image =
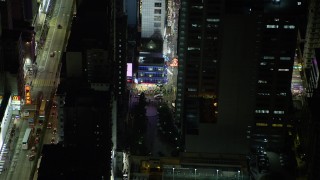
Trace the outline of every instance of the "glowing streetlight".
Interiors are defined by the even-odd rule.
[[[219,170],[218,169],[216,170],[217,174],[216,175],[218,180],[218,176]]]
[[[175,168],[172,168],[173,172],[173,180],[174,180],[174,172]]]

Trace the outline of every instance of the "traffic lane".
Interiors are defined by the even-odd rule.
[[[147,137],[146,136],[146,141],[148,149],[148,151],[153,152],[153,147],[155,140],[156,136],[157,126],[158,117],[157,115],[155,116],[150,116],[146,118],[148,118],[148,122],[146,135]]]
[[[22,125],[21,132],[19,132],[23,134],[19,135],[19,139],[17,143],[15,154],[18,158],[17,159],[17,163],[15,163],[15,166],[14,171],[11,177],[12,180],[19,179],[25,179],[25,178],[30,176],[31,170],[32,165],[33,161],[30,161],[27,155],[29,155],[31,154],[31,150],[26,150],[22,149],[22,142],[24,135],[25,131],[29,126],[26,120]],[[16,173],[17,172],[19,173]]]

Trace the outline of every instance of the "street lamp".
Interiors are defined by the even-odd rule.
[[[173,169],[173,180],[174,180],[174,172],[175,168],[171,168]]]
[[[195,180],[196,178],[196,173],[197,169],[195,169]]]
[[[240,178],[240,172],[242,171],[238,170],[238,175],[237,179],[239,180]]]
[[[216,175],[218,180],[218,176],[219,170],[218,169],[216,170],[217,174]]]

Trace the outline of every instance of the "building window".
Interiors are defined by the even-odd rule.
[[[262,84],[266,84],[268,82],[264,80],[258,80],[258,83]]]
[[[161,27],[161,23],[154,23],[154,27]]]
[[[276,25],[266,25],[266,28],[271,29],[278,28],[280,26]]]
[[[284,25],[284,29],[295,29],[295,26],[293,25]]]
[[[199,9],[203,9],[203,6],[192,6],[192,8]]]
[[[200,50],[200,48],[198,47],[188,47],[188,50]]]
[[[278,69],[278,71],[289,71],[289,69]]]
[[[272,56],[264,56],[263,59],[276,59]]]
[[[280,57],[280,60],[291,60],[291,57]]]
[[[155,9],[154,12],[154,14],[161,14],[161,9]]]
[[[154,16],[154,21],[161,21],[161,16]]]
[[[188,88],[189,93],[190,92],[194,92],[198,90],[195,88]]]
[[[270,93],[258,93],[258,95],[265,96],[270,96]]]
[[[208,22],[220,22],[220,19],[216,19],[208,18],[205,20]]]
[[[155,3],[154,7],[161,7],[163,5],[160,3]]]
[[[269,112],[269,110],[255,110],[255,113],[260,114],[268,114]]]
[[[284,114],[284,111],[274,111],[274,114]]]

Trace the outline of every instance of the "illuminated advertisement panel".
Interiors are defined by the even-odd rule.
[[[132,77],[132,63],[127,63],[127,77]]]
[[[20,99],[21,101],[20,96],[15,96],[17,95],[13,96],[12,97],[12,109],[15,110],[20,110],[21,103]]]
[[[27,85],[25,87],[25,104],[31,104],[31,96],[30,87],[31,86]]]
[[[172,60],[170,64],[171,67],[178,67],[178,60],[179,59],[176,58],[172,59]]]

